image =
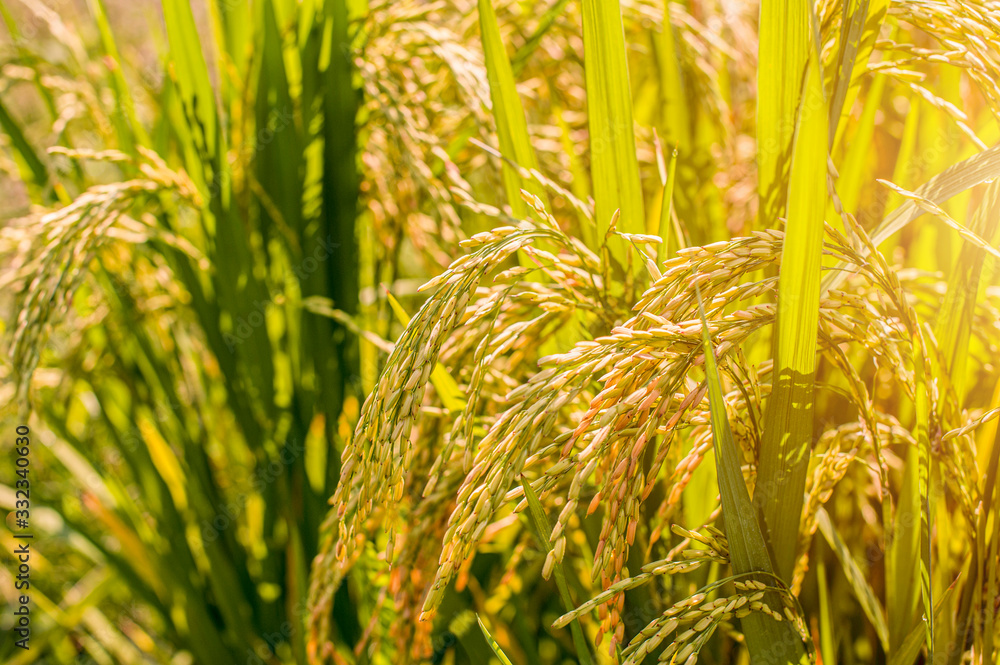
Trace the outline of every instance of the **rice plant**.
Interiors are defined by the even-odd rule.
[[[329,620],[330,599],[349,570],[374,567],[387,576],[381,613],[371,619],[365,652],[408,663],[435,656],[455,614],[471,608],[490,617],[488,639],[513,660],[559,662],[531,648],[545,638],[578,662],[810,662],[994,662],[996,629],[995,439],[997,310],[992,261],[996,258],[996,134],[997,10],[988,3],[764,3],[751,9],[722,3],[561,3],[524,24],[521,6],[479,1],[472,29],[460,6],[435,5],[434,14],[481,44],[498,149],[483,147],[503,164],[502,195],[468,205],[497,224],[462,243],[467,252],[421,288],[429,296],[392,349],[347,447],[310,592],[312,662],[349,658]],[[541,610],[525,604],[553,574],[560,592]],[[701,159],[735,155],[708,174]],[[574,104],[582,126],[566,120]]]
[[[399,2],[162,0],[150,25],[130,27],[109,0],[53,9],[38,0],[0,0],[8,34],[0,64],[3,191],[18,204],[0,231],[5,320],[4,426],[27,421],[38,434],[35,520],[40,557],[32,651],[0,645],[5,662],[192,663],[862,663],[994,663],[998,661],[1000,292],[996,279],[1000,202],[1000,7],[987,0],[664,1],[640,0]],[[15,590],[5,566],[0,594],[11,603]],[[14,508],[9,482],[0,499]]]
[[[317,549],[318,527],[339,474],[338,456],[348,412],[358,401],[361,368],[356,339],[349,331],[359,312],[359,275],[375,266],[375,256],[359,261],[357,117],[360,99],[350,44],[356,36],[346,4],[334,1],[313,5],[220,3],[199,19],[187,1],[161,4],[163,25],[143,26],[161,45],[152,51],[134,39],[119,51],[109,5],[97,0],[75,15],[34,2],[2,4],[9,35],[3,68],[6,188],[30,202],[22,217],[7,220],[2,232],[7,350],[3,371],[8,422],[29,422],[41,442],[34,459],[36,556],[34,640],[26,651],[5,640],[0,650],[5,662],[183,663],[305,662],[304,615],[309,564]],[[343,635],[360,636],[358,615],[344,588],[333,614]],[[4,598],[18,597],[5,567]],[[4,489],[4,505],[14,504],[13,480]]]

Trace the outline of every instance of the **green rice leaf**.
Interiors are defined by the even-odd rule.
[[[1000,428],[998,428],[994,436],[990,450],[990,456],[983,488],[983,505],[977,528],[977,541],[983,543],[982,552],[976,554],[979,561],[997,561],[1000,550],[1000,485],[997,481],[998,466],[1000,466]],[[985,626],[995,626],[996,612],[995,598],[1000,597],[1000,572],[996,565],[991,565],[984,571],[977,571],[978,578],[983,580],[986,586],[985,603]],[[994,662],[994,645],[992,640],[986,639],[984,643],[984,662]],[[989,547],[986,547],[988,518],[991,512],[993,516],[993,533],[988,537]]]
[[[866,92],[866,97],[861,117],[852,121],[853,131],[842,162],[838,164],[839,176],[837,180],[837,191],[845,211],[856,211],[863,186],[870,183],[873,177],[871,154],[875,127],[876,116],[881,106],[887,77],[878,77]]]
[[[991,249],[987,249],[974,242],[964,243],[952,271],[941,311],[938,316],[935,335],[945,360],[952,385],[961,400],[968,375],[966,370],[969,353],[969,340],[979,293],[983,266],[986,256],[1000,241],[1000,181],[995,180],[988,186],[982,202],[976,210],[969,230]]]
[[[499,659],[503,665],[512,665],[512,663],[492,636],[477,613],[476,617],[478,624],[486,640],[493,652]]]
[[[706,379],[708,390],[712,431],[725,531],[729,544],[733,573],[740,574],[759,572],[774,577],[774,570],[765,540],[741,470],[741,456],[731,431],[707,320],[699,289],[696,284],[702,327]],[[792,625],[786,621],[779,623],[758,613],[752,613],[741,620],[752,661],[775,663],[808,663],[809,659],[802,642]]]
[[[19,158],[18,165],[22,173],[22,179],[26,182],[33,181],[38,187],[44,187],[48,182],[48,171],[38,155],[27,139],[19,124],[9,113],[2,100],[0,100],[0,127],[9,138],[15,153]]]
[[[626,233],[644,233],[645,218],[634,135],[632,105],[621,12],[618,0],[583,0],[583,36],[592,179],[598,230],[596,241],[603,242],[616,209],[621,211],[616,230]],[[611,243],[611,254],[620,264],[625,265],[625,247],[623,243]]]
[[[691,146],[691,121],[688,98],[685,89],[675,35],[674,28],[670,20],[669,0],[664,1],[664,22],[660,31],[654,32],[652,36],[656,54],[656,62],[659,75],[659,82],[663,107],[663,135],[668,143],[686,150]]]
[[[822,216],[827,203],[827,115],[818,63],[814,57],[810,62],[803,99],[797,123],[788,193],[788,216],[782,253],[777,315],[773,345],[774,385],[767,403],[754,504],[763,513],[778,575],[790,582],[796,560],[803,496],[813,431],[813,389],[815,372],[824,220]]]
[[[103,0],[88,0],[88,4],[97,24],[101,39],[101,42],[105,55],[113,64],[110,68],[110,81],[117,105],[117,109],[112,115],[112,121],[115,126],[123,151],[136,155],[134,144],[149,146],[149,139],[135,112],[135,104],[122,72],[122,63],[108,19]]]
[[[536,535],[547,554],[553,550],[549,537],[551,526],[546,516],[542,505],[528,479],[521,476],[522,483],[532,519],[535,527]],[[578,618],[574,618],[570,624],[573,641],[576,648],[579,661],[585,665],[592,663],[591,655]],[[570,595],[563,564],[557,560],[553,571],[555,576],[557,588],[566,611],[570,612],[576,607]]]
[[[849,123],[851,108],[859,90],[861,77],[867,73],[867,65],[880,29],[888,9],[888,0],[844,0],[842,7],[842,18],[839,55],[830,107],[830,120],[829,133],[831,146],[835,143],[835,135],[839,135]]]
[[[501,154],[518,166],[528,169],[537,168],[537,162],[528,132],[523,108],[516,87],[511,64],[503,44],[495,12],[491,0],[478,0],[479,18],[495,122],[497,126]],[[548,199],[544,188],[535,180],[522,178],[514,165],[504,162],[502,166],[503,179],[509,204],[515,217],[522,218],[527,216],[529,208],[519,193],[523,189],[537,196],[548,206]]]
[[[676,250],[683,246],[683,239],[680,233],[680,229],[676,229],[672,219],[673,205],[672,207],[678,152],[676,147],[672,149],[665,183],[663,184],[662,193],[661,213],[659,223],[658,234],[663,240],[657,248],[657,259],[661,263],[673,255]]]
[[[170,56],[174,69],[174,79],[199,152],[205,157],[213,157],[218,154],[217,114],[214,95],[200,39],[188,0],[165,0],[162,4],[170,48]]]
[[[921,496],[918,489],[921,472],[922,441],[926,438],[926,421],[921,420],[922,410],[926,416],[926,386],[922,378],[918,380],[917,390],[918,446],[908,448],[903,475],[903,484],[890,537],[887,538],[886,575],[886,599],[889,633],[889,643],[892,650],[900,649],[915,620],[921,586],[914,586],[913,581],[921,577],[921,522],[925,513],[921,508]]]
[[[920,512],[919,556],[913,556],[920,561],[919,569],[920,589],[924,612],[923,620],[926,627],[926,635],[930,658],[933,663],[934,627],[935,620],[931,576],[931,551],[932,547],[931,534],[932,518],[930,498],[931,469],[931,446],[929,434],[929,425],[931,418],[931,409],[928,388],[929,374],[922,340],[919,334],[914,339],[916,384],[915,391],[916,446],[917,462],[917,472],[917,508]],[[908,467],[906,473],[912,473]]]
[[[764,0],[760,3],[757,87],[757,117],[758,189],[760,198],[759,227],[772,229],[784,213],[797,112],[804,74],[809,60],[810,6],[806,0]]]
[[[899,649],[894,650],[890,655],[888,665],[907,665],[913,662],[919,653],[921,645],[924,640],[924,628],[917,624],[909,633]],[[939,620],[943,619],[944,612],[956,587],[957,582],[949,587],[942,595],[934,612],[935,618]]]
[[[883,609],[867,579],[854,560],[850,550],[837,533],[825,509],[820,508],[817,513],[816,520],[819,529],[833,549],[839,560],[846,578],[867,617],[875,629],[884,649],[889,649],[888,632]]]

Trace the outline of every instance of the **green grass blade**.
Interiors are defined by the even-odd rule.
[[[755,505],[763,513],[779,577],[789,582],[795,565],[804,488],[813,431],[813,385],[815,376],[824,214],[827,202],[827,115],[818,63],[812,58],[796,130],[788,194],[788,217],[783,248],[774,344],[774,375],[772,391],[767,403],[760,455]]]
[[[841,12],[841,31],[838,56],[830,108],[829,143],[833,144],[847,96],[847,92],[853,80],[855,65],[860,47],[862,34],[869,9],[870,0],[843,0]]]
[[[899,649],[892,651],[887,665],[907,665],[913,662],[919,654],[920,647],[924,640],[924,631],[922,626],[916,625],[909,633]],[[947,607],[956,585],[952,584],[943,594],[934,611],[935,619],[940,620],[944,618],[944,611]],[[937,662],[928,658],[927,662]]]
[[[517,92],[511,64],[503,44],[495,12],[491,0],[478,0],[479,19],[495,121],[497,126],[501,154],[518,166],[528,169],[537,168],[537,162],[528,132],[523,107]],[[503,162],[502,167],[503,179],[509,204],[515,217],[522,218],[528,215],[528,206],[519,193],[524,189],[537,196],[548,206],[548,199],[545,190],[536,180],[522,178],[514,165]]]
[[[920,562],[919,569],[920,588],[924,611],[924,619],[930,659],[933,663],[934,627],[935,619],[931,577],[931,556],[932,542],[931,538],[932,516],[930,500],[931,446],[929,434],[929,425],[931,418],[931,408],[928,387],[929,373],[921,337],[915,334],[914,349],[917,354],[915,366],[916,385],[915,404],[917,455],[917,498],[920,515],[920,549],[918,558]]]
[[[853,132],[842,161],[838,163],[839,177],[837,181],[837,192],[840,197],[844,210],[851,211],[857,210],[861,192],[865,184],[869,184],[874,176],[871,157],[872,151],[872,143],[876,126],[876,116],[881,106],[887,77],[878,77],[867,91],[864,106],[860,118],[852,121]]]
[[[657,259],[661,263],[674,254],[683,244],[683,239],[679,233],[679,229],[675,229],[672,218],[673,206],[673,194],[675,181],[678,150],[675,146],[672,150],[667,172],[666,182],[663,184],[661,210],[658,234],[664,240],[657,248]]]
[[[983,543],[983,555],[978,560],[997,561],[1000,550],[1000,486],[997,482],[998,463],[1000,463],[1000,428],[998,428],[990,447],[990,457],[982,493],[983,505],[978,524],[978,541]],[[984,627],[990,632],[996,625],[996,607],[994,599],[1000,597],[1000,572],[995,564],[985,571],[977,572],[986,586]],[[984,656],[983,662],[994,662],[994,640],[990,637],[985,637],[982,648]],[[989,540],[988,552],[985,547],[987,536],[986,531],[988,522],[987,517],[991,512],[993,516],[993,532]]]
[[[562,109],[557,105],[552,109],[560,132],[560,141],[567,158],[572,179],[571,188],[573,195],[580,201],[586,201],[589,197],[589,178],[572,138],[570,128],[564,117]],[[597,247],[598,245],[596,221],[591,217],[580,207],[576,207],[576,211],[578,223],[578,237],[582,239],[587,247]]]
[[[929,376],[920,333],[913,335],[913,360],[915,383],[915,446],[908,449],[903,474],[903,485],[891,533],[887,545],[886,570],[886,594],[890,651],[896,653],[903,650],[916,620],[918,605],[923,604],[923,618],[921,622],[925,627],[928,647],[933,657],[933,617],[930,610],[933,606],[930,578],[931,518],[929,498],[930,464],[930,443],[929,436],[930,408],[927,384]],[[913,580],[920,580],[916,587]]]
[[[830,144],[834,145],[837,137],[849,123],[851,108],[859,90],[861,77],[867,73],[867,65],[880,29],[888,9],[888,0],[844,0],[842,8],[842,20],[838,66],[836,71],[830,108],[830,121],[829,132]]]
[[[31,181],[42,189],[48,182],[48,171],[38,155],[27,139],[19,124],[9,113],[5,105],[0,99],[0,127],[9,138],[15,154],[19,157],[18,166],[22,173],[22,178],[26,183]]]
[[[760,6],[757,87],[757,115],[758,189],[760,197],[759,227],[772,229],[784,212],[788,189],[789,167],[792,156],[793,140],[802,83],[809,59],[810,7],[806,0],[762,0]]]
[[[670,21],[669,0],[664,3],[664,22],[660,31],[653,32],[652,38],[656,53],[656,61],[659,77],[660,92],[663,106],[663,135],[668,144],[677,146],[686,152],[691,144],[691,117],[688,98],[685,89],[675,35],[673,26]]]
[[[731,562],[734,574],[760,572],[775,575],[762,530],[757,518],[741,469],[741,457],[731,431],[705,312],[698,289],[699,311],[701,315],[706,377],[710,406],[712,433],[726,535],[729,541]],[[741,620],[752,661],[776,663],[807,663],[808,659],[804,646],[791,624],[786,621],[778,623],[758,613],[752,613]]]
[[[603,242],[615,211],[621,210],[616,230],[627,233],[644,233],[645,217],[634,135],[632,105],[621,12],[618,0],[583,0],[583,38],[592,179],[598,230],[597,243]],[[624,266],[625,245],[617,242],[612,244],[612,255]]]
[[[512,663],[492,636],[477,613],[476,617],[478,624],[488,644],[494,653],[503,665],[512,665]]]
[[[942,309],[938,317],[935,335],[946,362],[951,383],[960,399],[963,397],[967,376],[970,331],[972,327],[980,287],[983,265],[987,251],[973,243],[964,243],[952,271]],[[1000,181],[994,181],[988,187],[981,203],[974,214],[969,230],[994,247],[1000,240]]]
[[[170,49],[169,55],[174,67],[174,79],[199,150],[203,156],[213,157],[218,154],[217,117],[215,98],[195,21],[188,0],[165,0],[162,4]]]
[[[517,51],[511,61],[511,67],[514,75],[518,75],[541,44],[542,40],[565,10],[569,0],[558,0],[539,18],[538,27]]]
[[[135,104],[122,71],[122,63],[113,33],[110,26],[103,0],[88,0],[88,4],[98,27],[105,56],[113,62],[109,75],[117,107],[112,117],[123,151],[136,155],[135,145],[149,146],[149,138],[143,126],[139,121],[135,112]]]
[[[872,588],[863,573],[855,562],[849,548],[838,535],[825,509],[820,508],[817,514],[817,524],[819,529],[833,549],[839,560],[846,578],[862,608],[875,630],[884,648],[888,650],[888,631],[883,610]]]
[[[900,648],[911,629],[915,619],[921,587],[913,584],[914,580],[921,578],[921,559],[920,555],[921,535],[920,525],[924,514],[921,508],[921,498],[918,488],[920,476],[922,439],[927,437],[925,432],[923,437],[918,435],[918,446],[908,448],[903,476],[903,484],[890,537],[887,544],[886,569],[886,601],[888,620],[890,649],[894,651]],[[926,404],[926,386],[918,384],[917,427],[920,428],[920,400]]]
[[[522,483],[537,536],[547,554],[553,550],[549,537],[551,528],[540,501],[527,478],[522,477]],[[592,663],[591,655],[578,618],[570,623],[571,633],[579,661],[585,665]],[[565,609],[568,613],[576,607],[571,598],[562,562],[557,561],[554,567],[554,573],[558,590]]]

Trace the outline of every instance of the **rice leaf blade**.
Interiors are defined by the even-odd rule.
[[[663,135],[668,143],[687,150],[691,140],[691,121],[688,100],[684,85],[674,29],[670,19],[669,0],[664,2],[664,22],[660,31],[654,32],[652,36],[656,52],[656,62],[659,75],[660,92],[664,106]]]
[[[850,550],[837,533],[826,510],[820,507],[816,519],[818,528],[832,548],[840,561],[842,569],[863,610],[874,628],[884,648],[888,650],[888,631],[882,607],[864,574],[856,564]]]
[[[672,219],[673,207],[673,194],[675,183],[676,170],[678,155],[678,150],[676,147],[672,149],[668,167],[666,182],[663,186],[662,193],[661,213],[659,223],[658,234],[663,240],[657,248],[657,259],[661,263],[674,254],[675,251],[683,245],[683,239],[679,233],[679,229],[675,229]]]
[[[553,550],[549,537],[551,527],[545,514],[544,509],[537,495],[527,478],[522,477],[522,484],[536,532],[542,546],[547,554]],[[583,665],[590,665],[592,661],[591,655],[578,618],[574,618],[570,625],[573,641],[577,651],[577,657]],[[570,612],[576,607],[570,595],[563,564],[557,560],[553,570],[555,577],[558,591],[566,611]]]
[[[512,665],[512,663],[492,636],[477,613],[476,617],[478,624],[488,644],[493,652],[503,665]]]
[[[208,70],[191,8],[187,0],[165,0],[162,4],[170,49],[169,54],[174,67],[176,84],[190,125],[199,129],[195,132],[197,149],[205,157],[214,158],[218,153],[218,131],[215,97],[210,81]]]
[[[710,418],[726,536],[729,540],[731,565],[735,574],[758,572],[774,575],[774,567],[741,470],[740,455],[730,427],[720,379],[700,291],[696,284],[702,328],[706,380],[710,405]],[[741,620],[752,660],[774,663],[808,663],[809,659],[802,642],[789,621],[778,623],[760,613],[752,613]]]
[[[117,103],[117,110],[111,115],[124,151],[135,155],[135,144],[149,146],[149,139],[144,128],[135,115],[135,105],[122,71],[122,64],[113,33],[110,26],[103,0],[88,0],[88,4],[97,24],[104,53],[115,64],[110,69],[111,86]]]
[[[851,108],[859,90],[861,77],[867,73],[867,65],[888,9],[888,0],[844,0],[842,11],[842,25],[838,63],[830,106],[830,142],[832,146],[849,123]]]
[[[774,374],[772,393],[767,402],[754,504],[763,514],[778,574],[783,580],[790,581],[797,556],[799,525],[813,431],[813,389],[816,361],[823,233],[824,221],[822,215],[827,203],[827,114],[818,62],[812,57],[797,124],[788,191],[788,216],[782,253],[777,314],[773,344]]]
[[[26,137],[19,123],[11,116],[1,98],[0,100],[0,127],[8,137],[16,154],[20,157],[19,166],[22,171],[22,179],[26,182],[33,180],[37,186],[44,187],[48,182],[48,170]]]
[[[920,336],[916,334],[914,342],[916,356],[915,371],[916,380],[915,393],[915,404],[917,456],[917,499],[918,505],[914,507],[920,511],[919,555],[913,558],[919,560],[920,591],[923,607],[929,658],[933,662],[935,616],[931,578],[932,521],[930,484],[931,480],[931,446],[929,432],[929,425],[931,418],[931,410],[928,386],[928,374],[923,342]]]
[[[804,75],[809,61],[809,6],[805,0],[764,0],[760,3],[757,87],[757,114],[758,188],[760,199],[759,228],[773,228],[784,211],[788,189],[789,165],[791,160],[797,108]]]
[[[938,316],[935,337],[944,356],[951,382],[960,399],[963,397],[967,376],[966,368],[968,363],[970,331],[973,325],[984,261],[989,250],[973,241],[963,244],[956,262],[953,267],[941,312]],[[1000,181],[995,180],[989,185],[969,227],[969,231],[990,248],[994,248],[1000,240]]]
[[[502,40],[496,15],[491,0],[478,0],[479,18],[494,117],[497,128],[501,154],[516,165],[526,169],[537,169],[537,160],[529,137],[524,110],[517,91],[512,67]],[[522,218],[528,215],[528,206],[519,193],[522,188],[539,197],[548,209],[548,197],[543,187],[533,178],[523,179],[514,165],[504,162],[501,167],[508,202],[515,217]]]
[[[924,629],[918,624],[912,628],[899,649],[894,650],[890,655],[888,665],[907,665],[915,660],[919,653],[920,647],[924,640]],[[945,619],[945,611],[956,587],[954,583],[942,595],[934,611],[935,619]]]
[[[620,210],[617,230],[626,233],[644,233],[645,221],[634,134],[632,105],[621,12],[618,0],[583,0],[583,36],[592,179],[598,230],[596,241],[603,242],[615,211]],[[623,243],[611,243],[611,255],[624,266],[625,248]]]

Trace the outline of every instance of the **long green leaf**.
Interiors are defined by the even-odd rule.
[[[914,340],[914,348],[916,355],[915,370],[916,380],[915,401],[917,469],[917,508],[920,512],[920,524],[919,555],[913,557],[919,560],[920,591],[924,609],[924,619],[930,659],[933,663],[934,628],[935,618],[931,578],[931,551],[932,547],[931,534],[931,521],[932,517],[930,496],[931,470],[931,448],[929,432],[931,416],[931,409],[928,385],[929,375],[921,336],[917,334]],[[906,474],[912,473],[908,468]]]
[[[479,19],[493,108],[493,115],[496,122],[501,154],[518,166],[528,169],[537,168],[537,162],[527,129],[524,110],[517,92],[511,64],[503,44],[495,12],[491,0],[478,0]],[[519,193],[524,189],[537,196],[547,205],[547,193],[536,180],[521,178],[514,165],[504,162],[502,166],[503,179],[509,204],[515,217],[522,218],[528,214],[528,206]]]
[[[48,182],[48,172],[43,162],[29,142],[17,121],[9,114],[5,105],[0,99],[0,127],[9,138],[16,155],[19,156],[18,165],[22,172],[22,179],[26,182],[33,181],[38,187],[44,187]]]
[[[731,431],[705,312],[698,289],[699,312],[701,317],[706,378],[710,403],[710,413],[725,532],[729,542],[732,568],[735,574],[759,572],[774,576],[774,571],[766,543],[745,483],[741,468],[741,457]],[[792,625],[786,621],[778,623],[758,613],[752,613],[741,620],[752,662],[766,663],[808,663],[808,657],[802,642]]]
[[[149,146],[149,139],[144,128],[136,116],[134,101],[122,71],[122,64],[114,36],[109,23],[103,0],[89,0],[88,4],[97,24],[101,38],[101,43],[106,57],[113,63],[109,76],[117,107],[111,117],[124,151],[136,155],[135,144]]]
[[[760,3],[757,87],[757,117],[758,189],[760,197],[759,220],[761,228],[773,228],[784,212],[788,189],[789,165],[791,160],[797,108],[799,104],[803,78],[809,59],[810,6],[806,0],[764,0]]]
[[[675,183],[678,150],[676,146],[671,152],[666,178],[662,190],[661,212],[658,230],[658,234],[663,241],[657,248],[657,259],[661,263],[672,256],[677,249],[683,246],[683,239],[672,221],[673,203],[673,194]]]
[[[966,381],[969,340],[979,292],[983,266],[987,251],[973,243],[964,243],[952,271],[942,308],[938,316],[935,335],[945,360],[952,385],[961,400]],[[1000,181],[994,180],[988,187],[981,202],[968,229],[994,248],[1000,240]]]
[[[884,612],[874,592],[864,574],[856,564],[848,547],[838,535],[825,509],[819,508],[816,519],[819,530],[833,549],[839,560],[846,578],[867,617],[875,629],[884,649],[889,649],[888,630],[885,620]]]
[[[634,136],[632,105],[621,12],[618,0],[583,0],[583,37],[592,178],[598,229],[597,242],[603,242],[616,209],[621,211],[617,230],[627,233],[644,233],[645,218]],[[612,243],[612,256],[624,264],[625,248],[624,243]]]
[[[909,633],[899,649],[893,651],[888,662],[889,665],[907,665],[915,660],[920,651],[920,647],[924,640],[924,628],[918,624]],[[942,595],[934,612],[935,619],[944,619],[944,612],[957,585],[953,583]],[[927,662],[936,662],[929,659]]]
[[[198,149],[204,156],[213,157],[217,154],[218,146],[217,117],[215,98],[195,21],[188,0],[165,0],[162,4],[170,48],[170,57],[173,63],[173,79],[179,91]]]
[[[783,247],[773,352],[774,358],[773,385],[766,409],[754,503],[763,514],[779,577],[790,582],[796,560],[800,518],[813,429],[813,384],[815,375],[824,215],[827,201],[827,115],[818,61],[811,57],[804,94],[797,121],[788,195],[788,219]]]
[[[830,108],[830,142],[832,147],[850,121],[850,111],[859,89],[861,77],[868,72],[867,65],[888,8],[888,0],[844,0],[842,7],[842,20],[839,56]]]
[[[670,21],[669,0],[664,1],[664,22],[659,31],[654,32],[652,36],[656,54],[656,62],[659,75],[660,92],[663,106],[663,135],[668,144],[677,146],[686,152],[691,142],[691,120],[688,99],[685,89],[673,25]]]
[[[522,477],[522,484],[528,504],[530,513],[535,526],[536,534],[547,554],[553,550],[549,537],[551,527],[545,514],[544,509],[533,488],[527,478]],[[591,655],[578,618],[575,618],[570,624],[571,632],[579,661],[585,665],[592,663]],[[558,591],[566,611],[571,612],[575,606],[570,594],[563,564],[557,561],[554,567],[554,572]]]
[[[503,665],[512,665],[512,663],[492,636],[477,613],[476,617],[478,624],[488,644],[493,652]]]

